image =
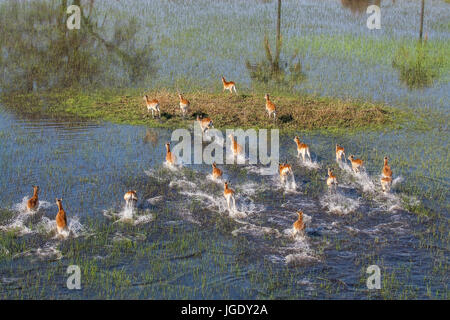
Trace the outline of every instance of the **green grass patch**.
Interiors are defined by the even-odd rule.
[[[32,117],[46,117],[57,118],[72,117],[97,121],[108,121],[121,124],[146,125],[153,127],[178,128],[191,126],[196,114],[205,114],[212,118],[216,128],[278,128],[283,131],[314,130],[326,130],[332,132],[355,129],[382,128],[397,124],[408,117],[402,112],[385,105],[355,100],[346,100],[308,95],[297,95],[286,93],[279,93],[271,98],[276,105],[278,118],[276,122],[269,118],[265,109],[264,94],[252,92],[238,95],[223,93],[187,92],[183,94],[191,103],[189,115],[183,120],[179,106],[179,100],[175,91],[161,90],[148,93],[150,97],[159,99],[162,118],[154,118],[148,113],[143,100],[143,90],[134,89],[83,91],[73,90],[51,91],[39,93],[4,95],[1,101],[9,110]]]

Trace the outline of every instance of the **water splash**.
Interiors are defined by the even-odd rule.
[[[109,210],[104,210],[103,215],[108,218],[115,220],[114,223],[129,223],[135,225],[145,224],[150,222],[154,220],[154,216],[149,209],[146,209],[144,214],[138,214],[139,210],[132,206],[127,206],[125,205],[120,212],[116,212]]]
[[[326,209],[329,213],[345,215],[355,211],[359,206],[360,204],[358,199],[354,199],[347,197],[338,191],[332,192],[330,189],[329,192],[320,198],[320,203],[322,207]]]
[[[235,220],[239,222],[244,225],[243,226],[236,229],[231,232],[233,236],[237,236],[243,234],[247,234],[256,237],[263,237],[267,235],[271,235],[277,238],[281,237],[282,235],[277,229],[268,227],[260,226],[258,226],[254,224],[240,220]]]
[[[300,158],[299,158],[298,162],[300,165],[309,169],[320,169],[321,167],[321,165],[317,162],[310,159],[305,159],[305,161],[304,161]]]
[[[364,192],[374,192],[376,191],[376,187],[374,183],[367,173],[364,169],[357,173],[354,172],[352,168],[348,164],[344,162],[340,162],[339,167],[354,178],[355,182],[362,188]]]
[[[30,216],[29,213],[19,213],[9,224],[2,226],[0,226],[0,230],[5,231],[14,231],[17,235],[22,236],[24,235],[33,233],[33,232],[30,228],[25,225],[26,221],[28,220]]]
[[[39,200],[38,207],[34,210],[29,211],[27,207],[27,203],[30,197],[26,196],[25,196],[20,203],[13,205],[12,210],[17,211],[20,213],[26,214],[28,215],[32,215],[36,213],[41,209],[51,208],[52,204],[52,203],[43,200]]]
[[[49,242],[45,244],[44,245],[44,246],[38,248],[34,248],[26,251],[15,254],[13,257],[14,258],[33,256],[37,257],[41,260],[45,260],[54,261],[62,259],[63,256],[61,252],[57,247],[58,243],[53,242]]]

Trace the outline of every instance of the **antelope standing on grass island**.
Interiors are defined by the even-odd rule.
[[[298,216],[298,219],[294,222],[293,226],[295,233],[300,233],[304,231],[305,227],[305,225],[303,221],[303,213],[301,210],[297,212]]]
[[[202,130],[202,134],[203,133],[207,132],[205,131],[213,127],[213,121],[208,117],[204,118],[200,118],[197,114],[197,122],[199,123]]]
[[[297,153],[298,153],[297,157],[300,158],[301,155],[304,163],[306,160],[306,155],[308,156],[309,160],[310,161],[311,161],[310,150],[309,152],[309,147],[307,144],[301,143],[298,136],[295,136],[294,140],[297,146]]]
[[[179,103],[181,111],[182,111],[183,117],[185,117],[186,113],[190,111],[189,110],[190,102],[186,99],[183,97],[181,93],[177,94],[179,95],[180,103]]]
[[[233,154],[234,157],[242,153],[242,146],[238,144],[235,137],[231,134],[229,134],[229,137],[231,141],[231,150]]]
[[[237,95],[236,87],[234,82],[232,81],[228,81],[228,83],[222,75],[221,80],[222,78],[223,87],[223,91],[228,90],[231,92],[229,93],[233,93],[233,89],[236,95]]]
[[[265,104],[266,110],[268,113],[269,118],[273,115],[275,121],[276,117],[276,108],[275,104],[271,101],[270,102],[269,94],[265,94],[265,98],[266,102]]]
[[[363,167],[363,160],[359,159],[355,159],[353,154],[347,159],[349,159],[351,163],[352,169],[355,173],[359,173]]]
[[[338,144],[336,144],[336,162],[338,162],[338,164],[341,160],[342,162],[342,157],[343,157],[345,161],[345,151],[343,147]]]
[[[217,179],[221,177],[222,177],[222,171],[218,168],[217,167],[215,161],[212,165],[212,175],[213,179]]]
[[[235,209],[235,203],[234,190],[230,189],[227,182],[225,182],[224,185],[224,196],[227,202],[227,206],[229,211],[233,210],[232,209],[232,208]],[[233,205],[233,207],[231,207],[231,202]]]
[[[39,204],[38,193],[40,189],[39,190],[39,186],[33,186],[33,195],[27,202],[27,210],[30,211],[35,210],[38,208]]]
[[[286,182],[289,176],[293,176],[293,172],[290,164],[285,163],[279,165],[279,171],[280,179],[283,185]]]
[[[328,169],[328,177],[326,182],[329,188],[330,187],[334,186],[336,188],[338,183],[337,180],[336,176],[334,175],[332,170],[329,167]]]
[[[154,114],[157,113],[160,118],[161,116],[159,105],[159,101],[155,99],[151,99],[147,96],[149,95],[144,95],[144,101],[145,101],[148,113],[151,111],[152,112],[152,116],[154,119]]]
[[[58,234],[63,234],[63,233],[68,231],[67,225],[67,221],[66,214],[62,206],[62,198],[60,199],[56,198],[55,200],[58,207],[58,212],[56,216],[56,220],[57,230]]]
[[[126,203],[126,207],[129,208],[134,207],[136,203],[138,200],[137,194],[136,190],[131,190],[127,192],[126,192],[124,196],[124,199]]]
[[[166,160],[167,164],[174,166],[175,164],[176,159],[174,155],[172,153],[170,149],[170,142],[169,142],[167,143],[166,144]]]

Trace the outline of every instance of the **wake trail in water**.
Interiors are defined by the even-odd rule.
[[[125,205],[119,212],[117,212],[110,210],[104,210],[103,215],[108,218],[115,220],[114,223],[129,223],[135,225],[146,224],[154,220],[154,215],[147,208],[142,214],[136,207],[130,206]]]
[[[353,199],[344,195],[337,190],[336,191],[328,190],[327,194],[321,197],[320,202],[321,206],[329,212],[329,213],[345,215],[355,211],[359,206],[360,204],[358,199]]]

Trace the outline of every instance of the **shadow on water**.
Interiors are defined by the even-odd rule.
[[[32,0],[34,1],[3,1],[0,5],[0,22],[2,50],[0,65],[3,71],[0,80],[2,91],[19,91],[28,92],[41,89],[74,87],[136,85],[142,82],[156,71],[154,54],[150,44],[150,38],[137,40],[136,35],[142,28],[135,16],[128,19],[116,19],[111,12],[103,12],[98,1],[86,1],[76,0],[72,2],[81,8],[81,29],[68,30],[65,23],[66,11],[69,4],[68,0],[50,1]],[[113,27],[107,24],[108,19],[115,21]]]

